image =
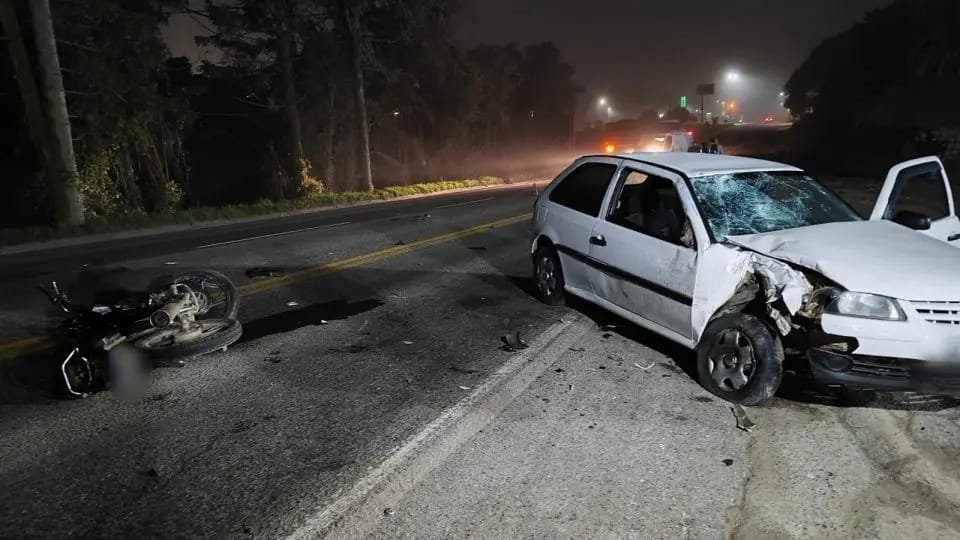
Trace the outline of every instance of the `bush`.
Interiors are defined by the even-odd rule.
[[[383,188],[368,192],[353,192],[331,193],[314,190],[311,194],[295,199],[283,200],[272,200],[266,199],[249,204],[214,207],[204,207],[150,214],[140,211],[107,216],[94,213],[88,216],[85,225],[63,229],[37,227],[14,229],[0,229],[0,245],[11,245],[69,237],[127,231],[164,225],[187,224],[252,217],[397,198],[460,189],[504,184],[503,179],[492,177],[483,177],[476,179],[434,182]]]

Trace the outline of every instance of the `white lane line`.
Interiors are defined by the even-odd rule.
[[[469,394],[451,407],[396,449],[377,466],[368,470],[363,477],[325,506],[320,507],[295,530],[285,540],[303,540],[321,538],[356,538],[369,536],[370,529],[378,524],[377,516],[383,516],[384,508],[393,507],[404,495],[462,445],[496,417],[539,376],[572,346],[580,341],[589,329],[578,317],[572,321],[555,323],[531,342],[529,348],[515,355]]]
[[[468,205],[474,204],[487,201],[494,200],[494,197],[487,198],[465,202],[458,203],[440,206],[435,207],[434,209],[441,209],[450,208]]]
[[[275,237],[294,234],[304,232],[323,229],[328,229],[350,224],[352,222],[342,222],[340,223],[317,226],[276,233],[245,238],[223,242],[216,243],[198,246],[194,249],[201,249],[222,246],[251,241]]]

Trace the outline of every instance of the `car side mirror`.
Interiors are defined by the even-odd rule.
[[[929,217],[916,212],[908,211],[901,211],[895,215],[892,221],[918,231],[930,230],[933,221]]]

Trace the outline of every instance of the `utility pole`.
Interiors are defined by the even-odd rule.
[[[56,171],[47,171],[48,181],[52,181],[55,214],[58,225],[78,225],[83,223],[83,208],[78,186],[78,174],[73,145],[71,128],[57,49],[49,0],[31,0],[29,4],[32,17],[46,111],[46,117],[52,148],[53,161],[56,165]]]

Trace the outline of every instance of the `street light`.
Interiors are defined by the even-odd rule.
[[[608,103],[607,98],[603,97],[601,97],[598,101],[598,106],[601,107],[606,107]]]

